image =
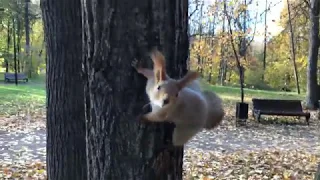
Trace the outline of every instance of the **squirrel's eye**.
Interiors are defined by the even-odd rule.
[[[158,85],[157,90],[160,90],[161,87],[159,86]]]
[[[169,98],[167,98],[163,101],[163,105],[165,105],[169,103]]]

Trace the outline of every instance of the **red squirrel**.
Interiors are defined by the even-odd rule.
[[[176,127],[173,133],[173,137],[172,141],[174,146],[182,146],[190,140],[193,136],[204,128],[207,129],[212,129],[219,125],[224,116],[224,112],[221,99],[214,93],[209,91],[201,91],[197,72],[189,71],[183,78],[176,80],[169,77],[166,72],[165,67],[165,58],[162,53],[157,50],[153,50],[151,54],[151,58],[154,64],[153,70],[137,66],[137,61],[134,61],[132,65],[136,68],[137,72],[143,74],[148,79],[146,87],[146,92],[148,95],[152,108],[152,112],[146,114],[141,117],[142,120],[157,122],[169,121],[175,123]]]

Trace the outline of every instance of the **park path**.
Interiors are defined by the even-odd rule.
[[[269,125],[261,125],[236,128],[233,126],[222,126],[214,131],[204,131],[200,133],[187,144],[185,149],[192,148],[196,148],[205,151],[209,150],[230,153],[241,150],[247,150],[251,151],[271,149],[275,148],[289,150],[304,150],[311,153],[316,154],[320,152],[319,134],[319,125],[313,124],[309,126],[297,125],[291,126]],[[32,130],[27,132],[23,132],[11,131],[13,132],[0,131],[0,164],[5,163],[11,163],[15,162],[19,163],[39,161],[45,162],[46,150],[46,133],[44,129],[40,130]]]

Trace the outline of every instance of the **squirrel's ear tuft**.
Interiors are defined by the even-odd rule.
[[[157,82],[166,80],[166,69],[165,58],[163,54],[159,51],[157,49],[153,49],[151,53],[151,58],[154,64],[153,71],[154,69],[154,74],[156,81]]]
[[[179,80],[178,81],[178,87],[180,90],[185,87],[194,80],[198,78],[199,77],[199,73],[194,71],[188,71],[186,75],[182,78]]]

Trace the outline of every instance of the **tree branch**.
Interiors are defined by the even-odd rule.
[[[269,7],[263,11],[260,15],[260,17],[263,15],[265,15],[263,14],[268,12],[266,11],[271,11],[269,10],[282,2],[283,1],[279,1],[272,6],[269,4]]]
[[[256,32],[256,27],[257,21],[258,11],[256,14],[255,20],[256,19],[254,27],[254,30],[253,35],[251,39],[246,46],[246,48],[250,46],[250,45],[254,39]]]
[[[198,1],[196,1],[196,7],[194,11],[192,11],[188,17],[190,19],[193,14],[197,11],[198,11],[199,5]]]

